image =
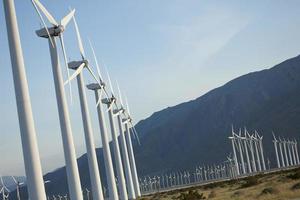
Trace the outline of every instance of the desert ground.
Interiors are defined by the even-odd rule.
[[[297,169],[293,169],[265,174],[259,174],[257,175],[239,179],[201,185],[188,188],[158,193],[141,197],[140,200],[199,200],[203,199],[222,200],[268,200],[300,200],[300,168],[295,168]]]

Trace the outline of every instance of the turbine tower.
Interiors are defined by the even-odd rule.
[[[70,69],[76,70],[74,74],[70,77],[67,83],[71,81],[73,78],[77,77],[78,92],[79,94],[81,109],[83,125],[84,129],[88,162],[90,177],[92,189],[92,193],[93,199],[98,200],[104,200],[103,194],[102,187],[98,165],[95,147],[94,138],[90,116],[86,98],[85,85],[83,76],[82,71],[85,67],[87,69],[97,82],[99,82],[89,66],[89,62],[86,58],[78,26],[75,18],[73,15],[73,19],[75,26],[79,48],[82,59],[82,61],[73,61],[68,64]]]
[[[36,135],[29,92],[26,74],[25,69],[24,61],[19,32],[15,8],[14,0],[3,0],[7,30],[8,39],[11,61],[17,107],[20,131],[22,144],[23,158],[25,167],[25,171],[27,178],[27,183],[29,198],[33,200],[46,200],[45,188],[44,188],[42,171],[36,136]]]
[[[58,110],[62,137],[66,167],[68,183],[69,190],[71,199],[82,200],[83,198],[81,190],[81,186],[78,168],[77,164],[76,155],[72,133],[70,118],[65,93],[64,86],[60,64],[58,52],[56,44],[56,37],[60,38],[62,48],[64,53],[65,63],[67,62],[66,57],[63,40],[63,32],[74,14],[75,10],[71,11],[67,16],[63,18],[59,24],[46,9],[38,0],[31,0],[34,6],[44,25],[44,28],[36,32],[39,37],[47,38],[48,39],[51,58],[54,81],[55,87]],[[39,10],[40,9],[42,11],[49,21],[53,25],[54,26],[48,29]]]

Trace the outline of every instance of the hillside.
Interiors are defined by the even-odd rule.
[[[137,124],[136,128],[142,136],[141,141],[143,145],[137,149],[137,158],[139,165],[139,171],[144,174],[151,173],[160,173],[164,170],[173,170],[193,167],[197,164],[208,164],[223,161],[231,151],[231,146],[227,138],[231,132],[232,123],[236,129],[247,127],[250,131],[255,129],[264,136],[264,145],[266,157],[274,164],[273,146],[271,142],[271,131],[273,130],[276,134],[289,138],[299,138],[300,126],[300,58],[299,56],[283,62],[270,69],[257,72],[250,73],[237,78],[227,83],[223,86],[215,89],[196,99],[155,113],[153,115]]]

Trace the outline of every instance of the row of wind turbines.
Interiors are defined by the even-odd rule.
[[[253,174],[254,173],[267,171],[266,166],[262,139],[263,141],[263,136],[260,136],[256,130],[251,136],[245,127],[244,132],[244,137],[241,133],[241,128],[239,131],[239,135],[235,133],[232,127],[232,136],[228,137],[231,140],[233,152],[233,159],[230,159],[234,164],[235,167],[234,172],[236,176]],[[281,139],[277,140],[273,132],[273,141],[277,164],[277,169],[278,169],[300,165],[299,159],[297,139],[289,140]],[[268,159],[268,165],[270,164]]]
[[[132,120],[126,98],[126,110],[123,103],[120,90],[118,85],[118,102],[114,92],[109,74],[107,73],[110,91],[108,90],[100,71],[96,55],[91,43],[90,44],[98,74],[94,74],[90,63],[85,53],[80,33],[75,17],[75,9],[71,10],[65,17],[58,22],[43,5],[39,0],[31,0],[32,4],[36,11],[43,25],[41,29],[36,31],[37,36],[47,39],[50,52],[56,96],[66,168],[69,193],[70,200],[83,200],[82,191],[76,157],[69,111],[65,91],[65,85],[69,86],[70,98],[72,103],[72,92],[71,81],[76,78],[77,82],[85,139],[91,183],[91,191],[93,200],[102,200],[105,198],[102,190],[102,186],[95,148],[94,137],[87,100],[86,87],[94,93],[102,142],[104,158],[105,172],[108,185],[108,195],[110,200],[127,199],[135,199],[141,195],[136,167],[131,135],[133,133],[137,136]],[[34,200],[46,200],[46,196],[39,155],[27,81],[25,72],[25,68],[19,33],[17,22],[14,0],[3,0],[10,51],[17,105],[23,152],[29,199]],[[72,19],[74,23],[78,46],[81,58],[68,63],[63,34]],[[68,78],[65,82],[63,79],[58,50],[58,40],[62,50],[64,63],[68,74]],[[110,150],[109,143],[107,126],[105,118],[106,112],[108,115],[110,130],[112,137],[113,150],[115,165],[115,171],[112,160],[112,154]],[[96,82],[86,86],[84,81],[83,70],[87,70]],[[51,25],[49,28],[43,17],[45,17]],[[69,70],[73,70],[75,72],[71,76]],[[118,132],[120,136],[120,145],[118,139]],[[108,107],[105,111],[103,106]],[[118,187],[116,183],[117,178]]]
[[[236,134],[232,125],[231,135],[229,138],[232,145],[233,154],[230,154],[222,163],[204,166],[196,166],[194,170],[188,170],[168,172],[168,173],[157,175],[149,175],[139,179],[141,192],[144,194],[150,194],[163,191],[167,191],[202,184],[227,180],[236,179],[242,177],[254,175],[258,173],[268,173],[274,171],[285,169],[292,167],[300,166],[298,151],[297,139],[289,140],[281,139],[277,140],[273,132],[273,141],[277,164],[276,168],[271,169],[270,160],[266,158],[267,162],[266,164],[263,147],[263,137],[256,131],[251,135],[245,127],[243,136],[241,129]]]

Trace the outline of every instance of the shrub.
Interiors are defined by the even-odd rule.
[[[183,200],[199,200],[206,199],[206,197],[202,194],[204,193],[199,194],[196,190],[190,190],[186,193],[181,193],[179,197],[176,199]]]
[[[295,184],[294,184],[291,189],[293,190],[297,190],[300,189],[300,182]]]
[[[278,192],[278,190],[272,187],[267,187],[269,188],[264,188],[266,189],[262,190],[261,195],[272,194],[277,194]]]
[[[288,178],[294,180],[300,179],[300,170],[297,170],[297,171],[293,173],[286,176]]]
[[[216,192],[215,191],[211,191],[209,195],[208,194],[208,198],[212,198],[216,197]]]
[[[251,176],[244,179],[245,182],[239,187],[241,188],[245,188],[257,185],[259,184],[259,177],[257,176]]]

